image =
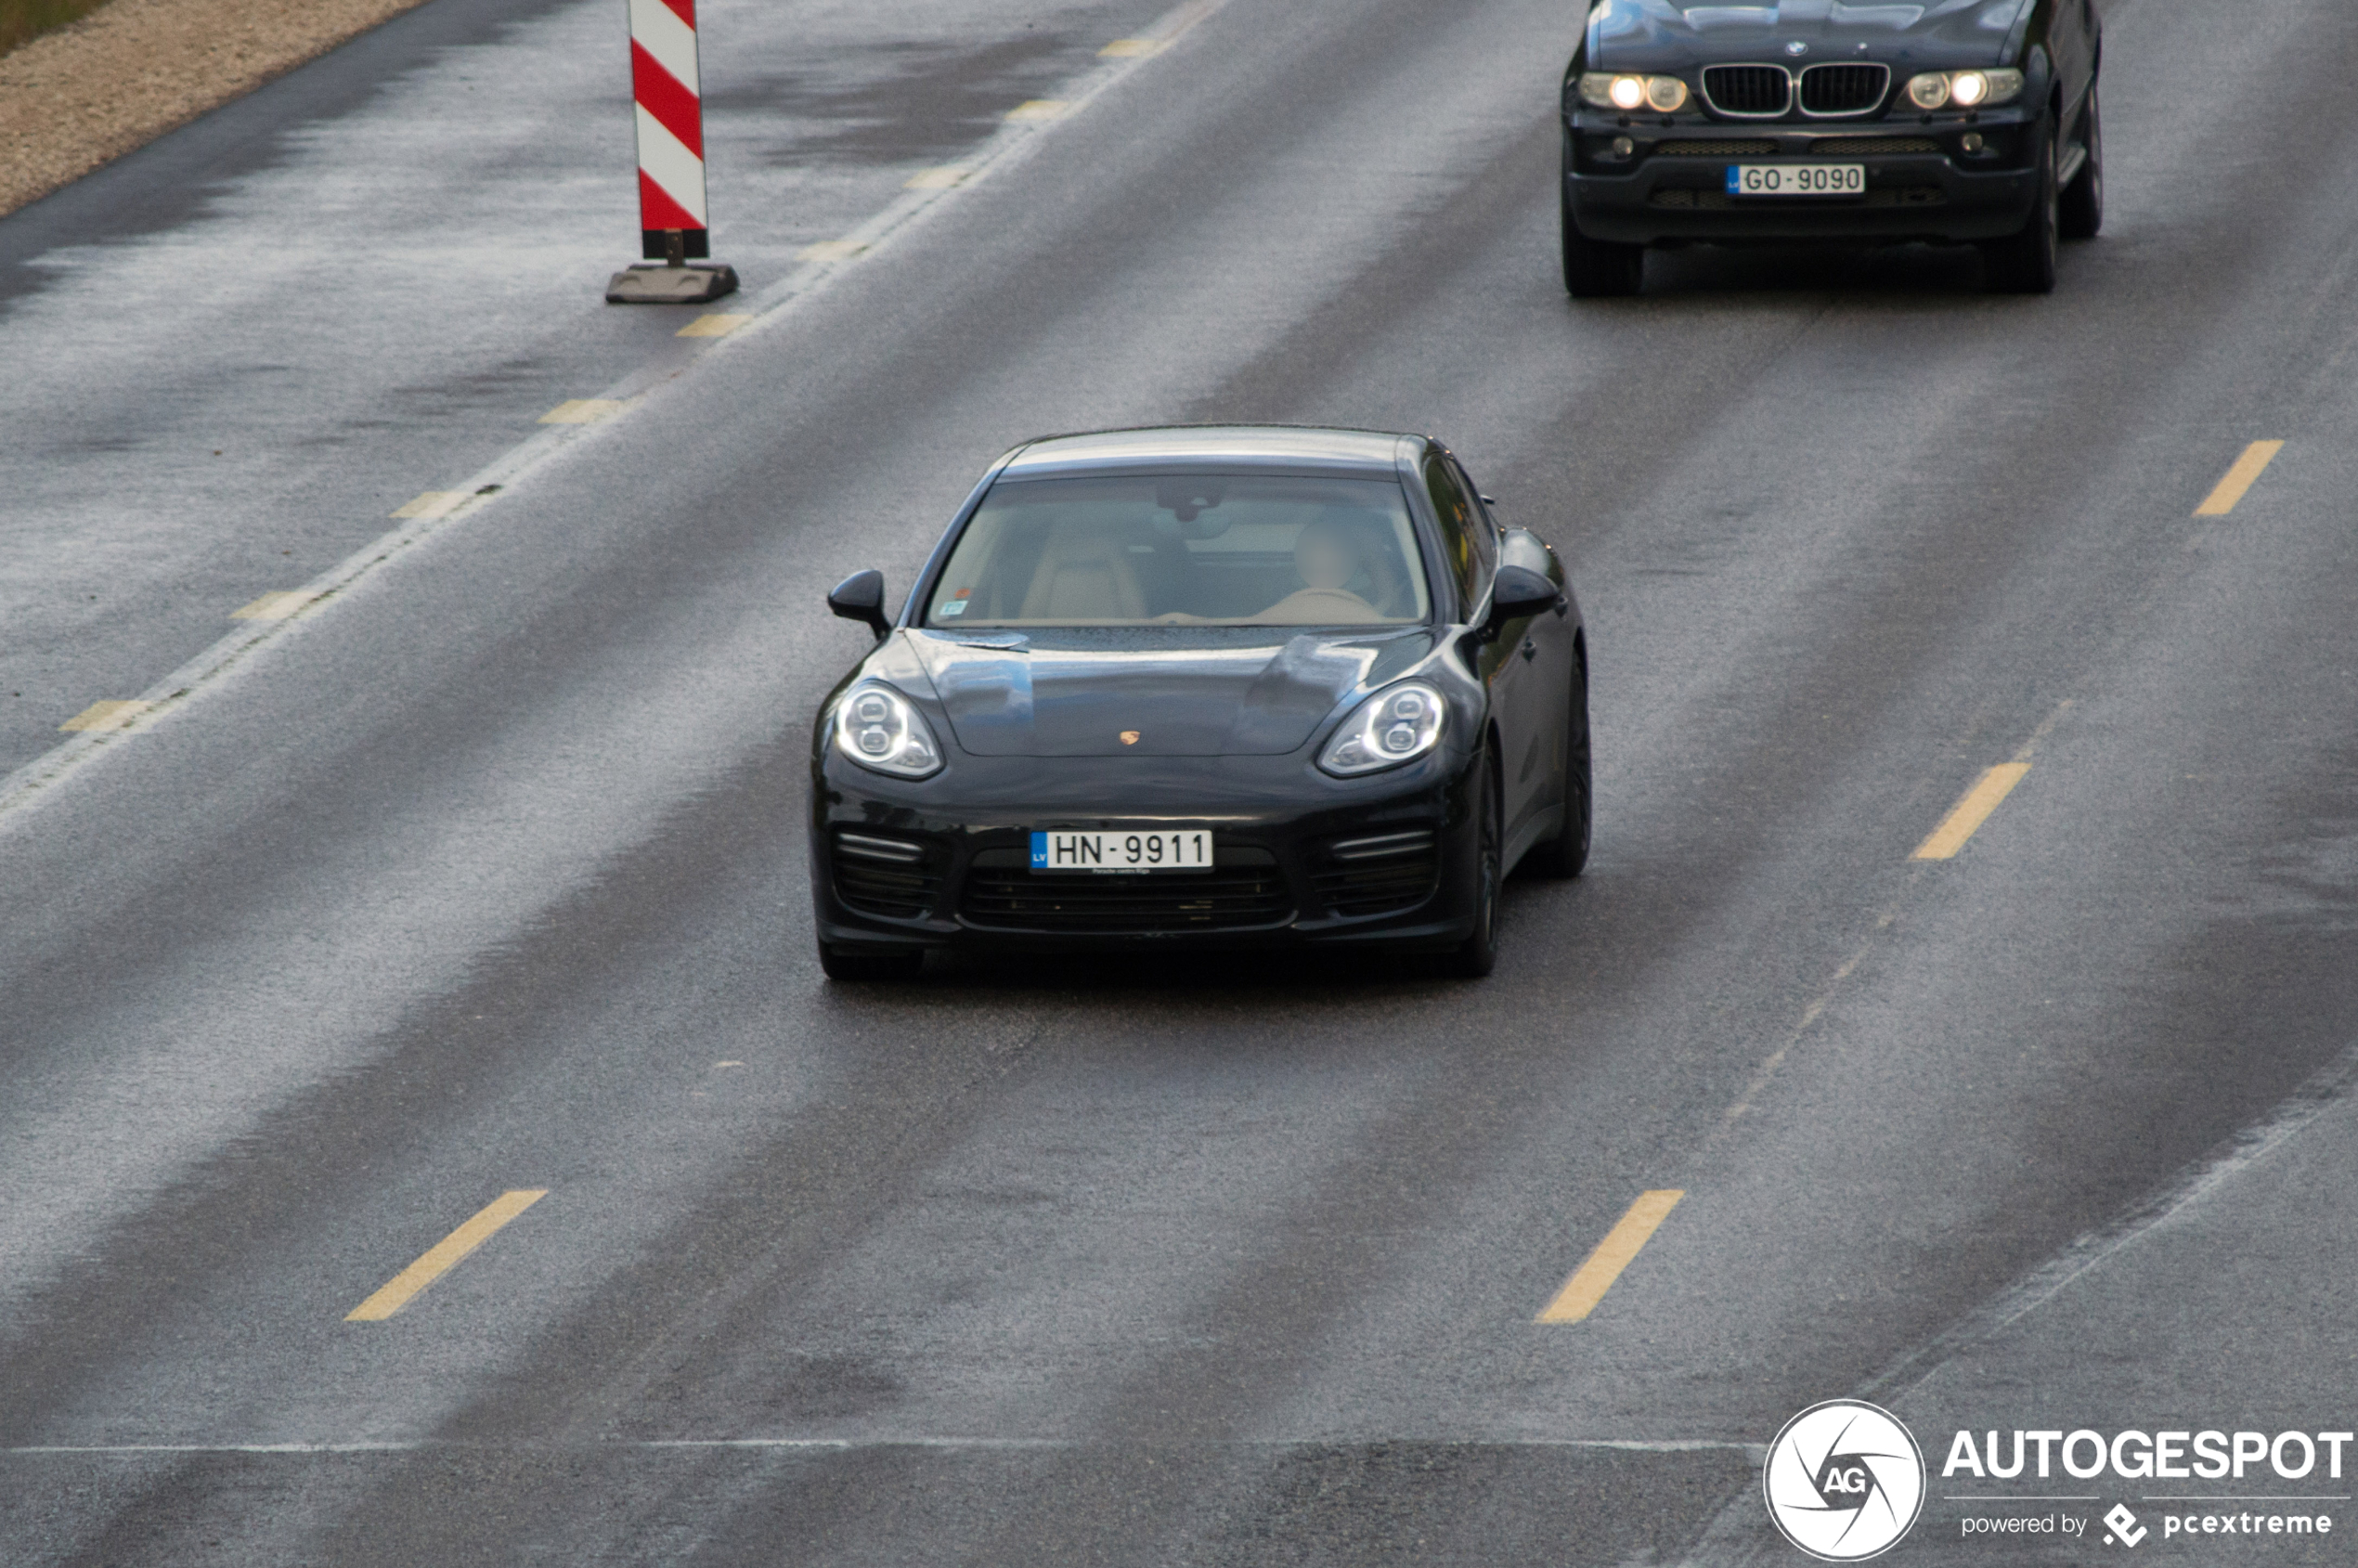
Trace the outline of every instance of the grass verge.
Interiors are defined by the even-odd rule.
[[[35,36],[72,21],[97,8],[105,0],[0,0],[0,55],[4,55]]]

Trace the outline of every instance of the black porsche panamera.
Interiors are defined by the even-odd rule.
[[[1280,945],[1439,952],[1456,973],[1485,975],[1495,963],[1499,885],[1520,860],[1568,877],[1586,864],[1591,821],[1585,629],[1554,551],[1528,530],[1501,529],[1454,455],[1425,436],[1276,426],[1117,431],[1029,442],[994,462],[952,521],[897,616],[887,616],[881,574],[859,572],[828,596],[835,614],[870,624],[877,641],[822,705],[812,746],[811,866],[820,959],[830,978],[879,980],[913,976],[934,948],[1148,949]]]
[[[1565,287],[1577,297],[1630,293],[1639,288],[1645,249],[1700,243],[1971,243],[1981,250],[1987,281],[2003,292],[2045,293],[2055,286],[2059,240],[2092,238],[2103,225],[2103,145],[2098,99],[2102,35],[2094,0],[1914,0],[1846,5],[1824,0],[1692,5],[1665,0],[1604,0],[1592,7],[1562,83],[1562,255]]]

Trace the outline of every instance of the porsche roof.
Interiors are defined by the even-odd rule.
[[[1010,456],[1003,478],[1036,478],[1100,471],[1245,466],[1292,469],[1352,470],[1393,473],[1403,445],[1421,438],[1363,431],[1282,426],[1194,426],[1111,431],[1047,437],[1026,444]]]

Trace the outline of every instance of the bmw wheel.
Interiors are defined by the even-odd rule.
[[[1643,246],[1592,240],[1578,229],[1566,201],[1561,203],[1561,236],[1563,278],[1568,293],[1574,298],[1613,297],[1639,293],[1642,284]]]
[[[2036,294],[2052,293],[2057,280],[2057,247],[2060,221],[2055,126],[2050,119],[2041,137],[2039,188],[2030,215],[2021,232],[2008,239],[1989,242],[1983,248],[1986,279],[1992,289],[2002,292]]]
[[[2059,232],[2065,240],[2083,240],[2094,237],[2101,229],[2104,213],[2103,149],[2097,84],[2091,82],[2083,112],[2081,140],[2086,155],[2080,170],[2061,194]]]

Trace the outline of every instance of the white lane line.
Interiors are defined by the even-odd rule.
[[[728,353],[823,289],[848,268],[870,263],[884,244],[951,199],[972,188],[989,173],[1010,165],[1075,116],[1046,123],[1005,121],[962,162],[968,175],[953,186],[903,190],[900,197],[839,241],[859,247],[839,259],[809,259],[745,303],[755,320],[700,349],[701,354]],[[494,459],[458,490],[429,492],[402,510],[407,526],[385,533],[304,587],[317,598],[346,589],[375,567],[434,536],[454,520],[476,518],[494,493],[512,489],[576,440],[593,438],[609,421],[595,424],[546,426]],[[250,621],[185,663],[135,699],[147,704],[136,731],[169,719],[241,665],[250,654],[288,629],[318,626],[321,617],[308,615],[288,622]],[[121,731],[80,733],[0,778],[0,831],[123,734]],[[1062,99],[1079,111],[1155,57],[1103,58],[1062,90]],[[627,403],[663,388],[687,372],[674,361],[654,360],[637,367],[590,402]],[[1173,45],[1225,6],[1228,0],[1189,0],[1168,12],[1140,36]],[[460,496],[447,512],[435,511],[428,499]]]
[[[1895,1364],[1861,1391],[1861,1396],[1887,1402],[1924,1381],[1946,1363],[1981,1344],[2049,1301],[2082,1276],[2211,1196],[2248,1168],[2270,1156],[2358,1088],[2358,1044],[2352,1044],[2288,1096],[2271,1114],[2236,1134],[2185,1170],[2138,1208],[2108,1225],[2082,1235],[1962,1321]]]
[[[842,1452],[919,1449],[963,1451],[1021,1450],[1079,1451],[1164,1446],[1148,1439],[1125,1442],[1085,1439],[896,1434],[852,1438],[782,1437],[702,1438],[574,1443],[424,1439],[341,1443],[37,1445],[0,1447],[0,1458],[49,1456],[136,1457],[139,1456],[408,1454],[433,1450],[534,1453],[646,1452],[702,1449]],[[1755,1463],[1766,1460],[1766,1444],[1714,1439],[1488,1437],[1420,1438],[1413,1434],[1329,1435],[1175,1442],[1168,1446],[1230,1451],[1261,1452],[1372,1445],[1435,1449],[1590,1450],[1657,1454],[1723,1453],[1743,1455]]]
[[[2273,1154],[2358,1088],[2358,1043],[2352,1044],[2263,1118],[2231,1137],[2164,1186],[2144,1204],[2113,1223],[2084,1234],[1966,1316],[1900,1358],[1856,1391],[1856,1396],[1889,1406],[1959,1357],[1981,1346],[2098,1266],[2203,1201],[2245,1171]],[[1762,1532],[1757,1484],[1731,1495],[1680,1561],[1681,1568],[1714,1568],[1722,1563],[1756,1562],[1752,1549]]]

